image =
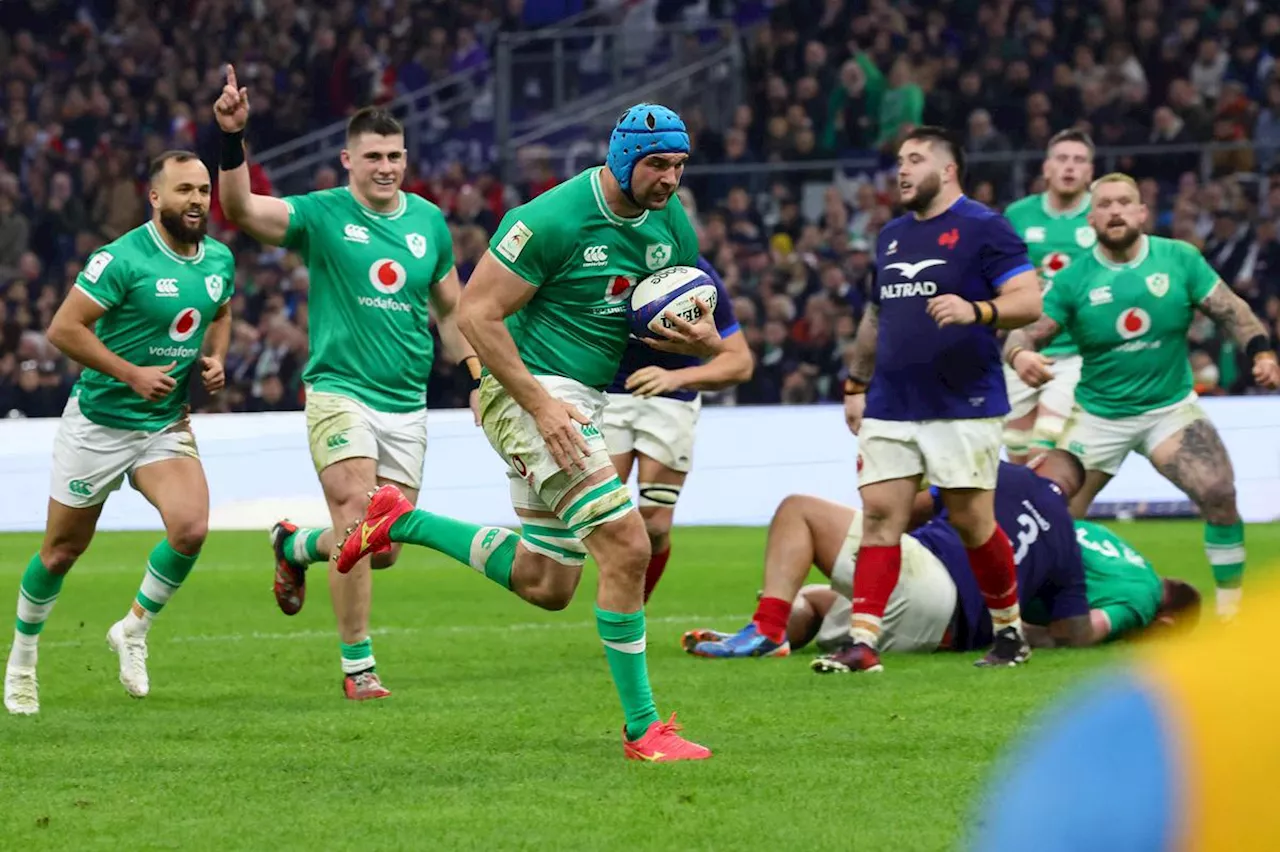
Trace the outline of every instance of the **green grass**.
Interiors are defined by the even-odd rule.
[[[471,571],[419,550],[375,578],[374,626],[379,668],[395,695],[387,701],[353,705],[341,699],[337,644],[324,582],[316,582],[302,614],[286,619],[274,607],[265,534],[214,534],[193,576],[151,631],[152,696],[139,702],[124,695],[103,635],[130,602],[155,534],[102,534],[70,577],[42,639],[42,712],[37,718],[0,717],[0,829],[7,849],[338,850],[342,849],[737,850],[757,848],[936,850],[954,848],[999,748],[1093,669],[1123,659],[1124,649],[1042,652],[1023,670],[992,672],[972,668],[974,654],[892,657],[880,678],[818,677],[799,659],[717,662],[690,659],[677,648],[680,632],[695,625],[737,629],[752,609],[764,539],[762,529],[677,529],[673,562],[649,612],[650,661],[660,712],[678,711],[688,734],[716,750],[713,760],[694,765],[644,766],[622,760],[619,709],[591,616],[592,576],[566,613],[543,613],[500,591]],[[1140,522],[1120,528],[1164,572],[1210,587],[1196,522]],[[37,536],[0,536],[0,599],[11,600]],[[1253,566],[1280,559],[1280,528],[1254,526],[1248,532]]]

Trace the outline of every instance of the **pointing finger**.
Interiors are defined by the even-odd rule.
[[[236,91],[239,90],[237,79],[233,64],[227,63],[226,70],[227,86]]]

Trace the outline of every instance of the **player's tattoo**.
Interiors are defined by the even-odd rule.
[[[1251,339],[1257,336],[1266,334],[1266,328],[1247,303],[1227,285],[1220,280],[1198,306],[1201,311],[1212,319],[1224,333],[1242,347],[1246,346]]]
[[[870,304],[866,308],[856,332],[854,343],[854,349],[849,369],[850,375],[869,381],[875,367],[876,353],[878,337],[878,305]]]
[[[1178,445],[1169,456],[1155,460],[1158,471],[1192,499],[1199,507],[1204,518],[1209,523],[1227,525],[1239,522],[1233,469],[1230,458],[1215,427],[1208,419],[1199,419],[1188,426],[1180,433]]]
[[[1037,351],[1050,342],[1061,330],[1060,324],[1047,315],[1043,315],[1032,324],[1009,332],[1005,342],[1004,351],[1005,357],[1014,349],[1019,347]]]

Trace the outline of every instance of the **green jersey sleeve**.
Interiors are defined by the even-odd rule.
[[[673,207],[671,220],[677,243],[675,253],[675,265],[696,266],[700,250],[698,237],[678,196],[673,195],[668,205]]]
[[[572,226],[563,211],[550,204],[539,204],[538,198],[514,209],[506,214],[490,242],[491,253],[509,269],[527,282],[536,287],[554,278],[565,264],[572,250],[573,242],[567,229]]]
[[[1074,295],[1079,275],[1074,273],[1078,266],[1072,266],[1060,272],[1050,281],[1045,282],[1046,286],[1043,296],[1043,314],[1056,322],[1062,329],[1069,329],[1075,319],[1075,304]]]
[[[115,308],[125,300],[130,281],[127,261],[113,254],[113,246],[108,246],[90,257],[84,268],[77,277],[75,285],[106,311]]]
[[[1183,241],[1178,241],[1179,254],[1182,261],[1184,277],[1188,288],[1188,294],[1193,305],[1199,305],[1209,294],[1221,278],[1195,246]]]
[[[1126,633],[1144,626],[1147,622],[1139,612],[1130,606],[1122,604],[1109,604],[1098,608],[1109,617],[1110,629],[1107,640],[1117,639]]]
[[[308,236],[315,223],[317,203],[312,194],[288,196],[283,199],[289,210],[289,223],[281,246],[294,251],[304,252],[308,243]]]
[[[432,237],[439,248],[437,252],[437,262],[432,279],[432,285],[439,283],[455,265],[455,260],[452,236],[443,213],[436,211],[433,217],[433,232]]]

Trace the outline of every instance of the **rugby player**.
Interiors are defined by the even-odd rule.
[[[887,224],[877,236],[877,282],[858,331],[845,390],[845,418],[859,440],[858,469],[863,511],[850,646],[840,652],[849,669],[872,672],[883,670],[877,650],[886,605],[902,570],[901,536],[906,530],[922,475],[938,487],[997,630],[994,645],[978,665],[1004,666],[1023,662],[1031,653],[1022,633],[1013,549],[995,520],[993,495],[1005,416],[1009,409],[995,329],[1020,327],[1037,319],[1041,309],[1040,285],[1023,243],[1004,218],[962,195],[963,166],[963,149],[948,131],[925,126],[908,133],[898,152],[899,193],[909,213]],[[760,602],[780,612],[790,607],[791,600],[768,597]]]
[[[90,544],[106,499],[126,478],[159,511],[166,535],[148,555],[141,585],[125,617],[111,626],[106,639],[119,658],[119,679],[128,694],[140,698],[150,694],[147,635],[153,619],[179,589],[195,565],[207,533],[209,510],[208,486],[188,416],[188,386],[197,372],[207,392],[216,393],[225,385],[223,363],[229,346],[235,261],[229,248],[205,234],[212,191],[208,168],[190,151],[166,151],[153,161],[150,171],[151,220],[92,254],[46,330],[49,341],[84,368],[63,413],[54,442],[52,479],[45,535],[39,550],[30,560],[20,583],[15,636],[5,671],[4,704],[10,714],[38,713],[37,642],[69,571]]]
[[[651,555],[645,574],[644,599],[647,603],[670,558],[670,533],[675,507],[692,463],[694,440],[701,404],[699,391],[720,389],[749,380],[754,368],[754,360],[734,314],[730,295],[710,262],[700,256],[696,265],[712,280],[718,293],[713,318],[723,342],[723,349],[709,361],[653,349],[634,337],[628,340],[619,371],[608,389],[602,427],[605,443],[622,482],[628,481],[633,467],[637,467],[639,507],[650,542]]]
[[[1044,316],[1028,328],[1011,332],[1005,344],[1005,359],[1030,387],[1042,385],[1052,378],[1052,367],[1040,349],[1066,329],[1079,348],[1083,361],[1075,412],[1062,439],[1065,448],[1081,457],[1088,471],[1083,488],[1073,501],[1073,513],[1081,518],[1132,450],[1145,455],[1156,470],[1194,501],[1205,520],[1204,546],[1215,577],[1218,616],[1231,619],[1238,610],[1245,563],[1244,528],[1238,512],[1232,463],[1213,424],[1198,403],[1188,358],[1187,331],[1198,310],[1209,317],[1253,360],[1253,378],[1262,388],[1280,388],[1280,366],[1265,326],[1190,243],[1143,234],[1148,213],[1132,177],[1113,172],[1094,183],[1089,219],[1099,245],[1056,276],[1046,299]]]
[[[1078,460],[1057,450],[1033,461],[1036,477],[1025,476],[1011,463],[1001,463],[997,497],[997,518],[1009,536],[1019,540],[1019,580],[1029,642],[1038,647],[1096,644],[1157,624],[1171,624],[1175,616],[1199,606],[1198,592],[1182,581],[1160,579],[1143,556],[1104,527],[1075,521],[1074,540],[1060,531],[1072,523],[1065,502],[1084,479]],[[774,595],[796,594],[785,626],[751,624],[735,635],[705,629],[686,632],[682,641],[687,652],[706,658],[784,656],[816,639],[820,649],[831,653],[849,641],[850,594],[861,527],[858,510],[809,496],[794,495],[784,500],[775,514],[766,547],[765,587]],[[924,522],[903,538],[904,570],[887,609],[882,648],[901,651],[965,650],[983,647],[991,641],[991,626],[953,530],[940,519],[932,519],[936,499],[925,492],[919,499],[914,517]],[[1059,603],[1058,596],[1079,583],[1076,573],[1081,560],[1089,613],[1089,625],[1070,620],[1078,602]],[[812,564],[832,580],[830,584],[802,585]],[[844,671],[823,659],[814,665],[820,671]],[[784,637],[780,642],[765,638],[762,629]],[[1045,489],[1043,479],[1057,487]]]
[[[492,446],[508,464],[512,503],[522,523],[523,537],[503,528],[480,526],[417,510],[391,485],[374,492],[362,520],[352,527],[334,559],[339,572],[398,541],[423,545],[450,556],[535,605],[554,610],[566,607],[576,590],[587,553],[600,565],[595,613],[598,631],[624,712],[623,742],[626,759],[667,762],[711,757],[709,749],[681,738],[674,716],[664,723],[657,714],[648,676],[643,588],[650,552],[645,526],[614,466],[600,431],[606,389],[616,375],[629,335],[627,298],[638,279],[672,265],[693,266],[697,261],[697,237],[679,201],[672,203],[689,151],[688,133],[680,116],[663,106],[645,103],[629,108],[614,126],[605,167],[594,167],[508,212],[469,282],[460,305],[461,327],[486,366],[481,386],[481,423]],[[648,346],[713,359],[725,345],[705,304],[699,321],[691,324],[667,312],[674,328]]]
[[[451,237],[443,214],[433,203],[401,190],[407,164],[403,127],[388,111],[364,107],[350,117],[342,162],[350,177],[350,185],[282,199],[252,193],[242,139],[249,114],[248,91],[238,86],[233,66],[227,65],[227,82],[213,110],[223,134],[218,196],[229,219],[258,241],[298,252],[310,271],[309,359],[303,373],[310,450],[334,527],[342,529],[362,513],[369,492],[382,483],[396,483],[410,501],[417,501],[427,446],[426,390],[435,352],[429,324],[433,314],[447,355],[467,366],[478,388],[479,365],[474,351],[458,330],[455,311],[461,289],[454,263]],[[378,676],[369,629],[372,587],[369,561],[362,561],[348,577],[330,570],[329,585],[339,633],[344,696],[352,700],[380,699],[391,695]],[[291,616],[304,605],[307,565],[328,559],[335,544],[332,529],[302,529],[283,519],[270,531],[275,558],[274,594],[281,610]],[[376,555],[373,567],[386,568],[397,560],[398,547]]]
[[[1042,171],[1047,191],[1013,202],[1004,213],[1026,245],[1031,261],[1038,267],[1042,283],[1047,289],[1056,274],[1071,265],[1072,261],[1095,246],[1097,236],[1087,220],[1090,202],[1089,186],[1093,178],[1094,144],[1085,132],[1069,128],[1056,134],[1048,143]],[[1075,387],[1080,377],[1080,356],[1068,333],[1061,333],[1042,350],[1052,361],[1053,379],[1039,387],[1028,387],[1007,364],[1004,369],[1011,410],[1006,421],[1003,439],[1010,461],[1025,464],[1031,453],[1056,447],[1073,407]]]

